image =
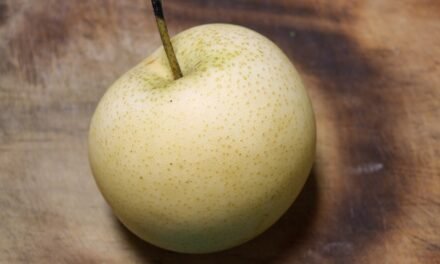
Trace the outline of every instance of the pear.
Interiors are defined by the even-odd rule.
[[[193,253],[205,253],[223,250],[243,243],[257,236],[276,222],[291,205],[303,187],[314,161],[316,129],[311,103],[299,75],[285,54],[271,41],[254,31],[240,26],[225,24],[207,24],[183,31],[171,40],[183,77],[175,79],[163,46],[117,80],[106,92],[100,101],[92,118],[89,135],[89,157],[92,171],[98,187],[120,221],[137,236],[159,247],[178,252]]]

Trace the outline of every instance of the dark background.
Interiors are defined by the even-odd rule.
[[[284,217],[263,235],[239,247],[219,253],[206,255],[185,255],[164,251],[139,240],[117,222],[95,186],[87,161],[87,133],[89,121],[97,102],[107,88],[115,79],[148,55],[160,45],[149,0],[87,0],[73,1],[37,0],[0,0],[0,263],[440,263],[440,2],[435,0],[365,1],[320,0],[262,1],[231,0],[215,1],[195,0],[187,1],[171,0],[163,1],[171,35],[193,26],[211,22],[228,22],[247,26],[267,36],[280,46],[292,60],[302,75],[314,105],[318,128],[317,160],[314,169],[300,197]]]

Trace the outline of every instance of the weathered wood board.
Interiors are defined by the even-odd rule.
[[[440,2],[433,0],[411,0],[393,1],[373,0],[355,1],[295,0],[259,1],[254,0],[192,1],[164,0],[165,11],[172,35],[194,25],[213,22],[230,22],[250,27],[269,37],[283,49],[293,61],[302,75],[314,104],[318,127],[318,141],[316,165],[299,199],[279,222],[258,238],[239,247],[219,253],[204,255],[184,255],[161,250],[139,240],[117,222],[95,186],[87,161],[87,133],[89,121],[98,100],[112,81],[160,46],[149,2],[144,0],[88,0],[70,1],[42,0],[0,0],[0,263],[440,263]]]

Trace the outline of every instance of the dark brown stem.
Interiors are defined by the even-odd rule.
[[[175,54],[168,32],[166,22],[164,17],[162,5],[161,0],[151,0],[156,20],[157,25],[163,45],[170,65],[174,78],[174,79],[178,79],[183,77],[182,73]]]

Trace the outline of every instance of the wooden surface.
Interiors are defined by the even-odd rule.
[[[318,0],[238,1],[166,0],[164,4],[172,35],[194,25],[212,22],[230,22],[250,27],[264,34],[278,44],[294,62],[304,78],[315,108],[318,127],[317,161],[312,174],[298,200],[283,218],[268,231],[245,245],[220,253],[205,255],[185,255],[164,251],[139,240],[117,222],[95,186],[88,164],[86,142],[89,121],[97,102],[109,85],[119,76],[153,51],[159,44],[150,5],[146,0],[94,0],[68,1],[46,0],[0,0],[0,263],[440,263],[440,2],[435,0],[367,1]]]

